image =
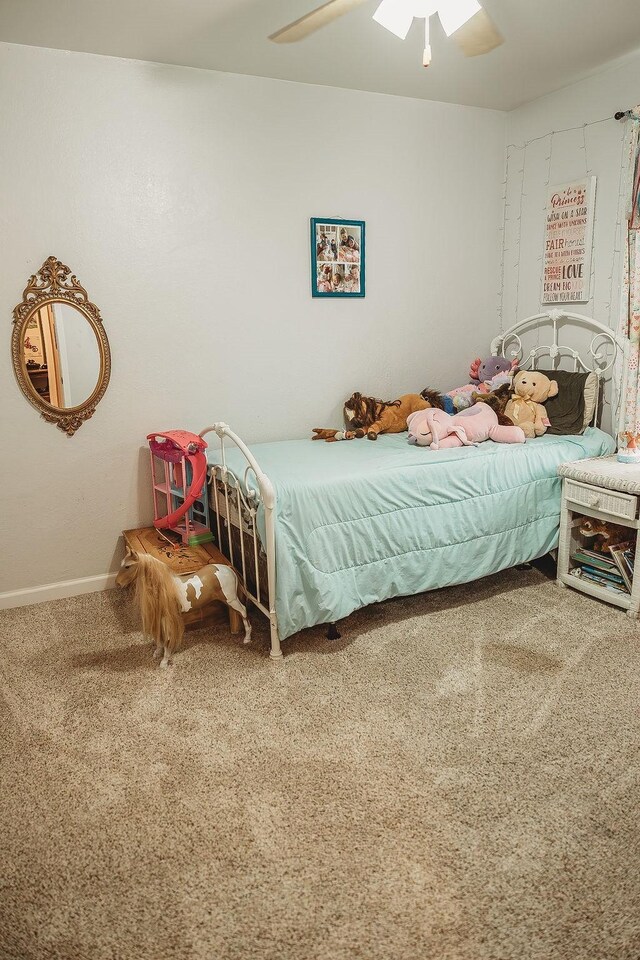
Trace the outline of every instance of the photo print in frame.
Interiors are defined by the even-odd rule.
[[[312,297],[365,297],[365,221],[326,218],[311,218],[311,261]]]

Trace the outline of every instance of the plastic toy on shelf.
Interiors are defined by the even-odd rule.
[[[618,435],[619,443],[617,458],[618,462],[640,465],[640,434],[634,434],[630,432],[623,432]]]
[[[205,451],[208,445],[202,438],[187,431],[176,430],[150,433],[147,438],[150,449],[154,505],[154,526],[161,533],[171,531],[179,537],[183,544],[193,546],[214,540],[210,528],[206,488],[207,461]]]

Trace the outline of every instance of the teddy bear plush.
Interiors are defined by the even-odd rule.
[[[515,376],[513,382],[513,392],[504,412],[506,416],[510,418],[514,424],[521,427],[527,438],[537,437],[543,435],[550,423],[543,403],[549,398],[558,395],[558,386],[556,380],[551,380],[542,372],[535,370],[531,371],[521,370]]]

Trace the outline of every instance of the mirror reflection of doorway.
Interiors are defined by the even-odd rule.
[[[52,304],[44,304],[34,315],[29,322],[24,343],[24,356],[27,372],[35,390],[45,401],[56,407],[64,408],[64,389]]]

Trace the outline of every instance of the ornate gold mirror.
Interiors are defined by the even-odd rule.
[[[12,357],[15,374],[20,388],[27,399],[47,421],[54,423],[70,437],[93,414],[109,383],[111,364],[109,346],[98,308],[88,298],[87,292],[65,265],[51,255],[29,280],[21,301],[13,311]]]

